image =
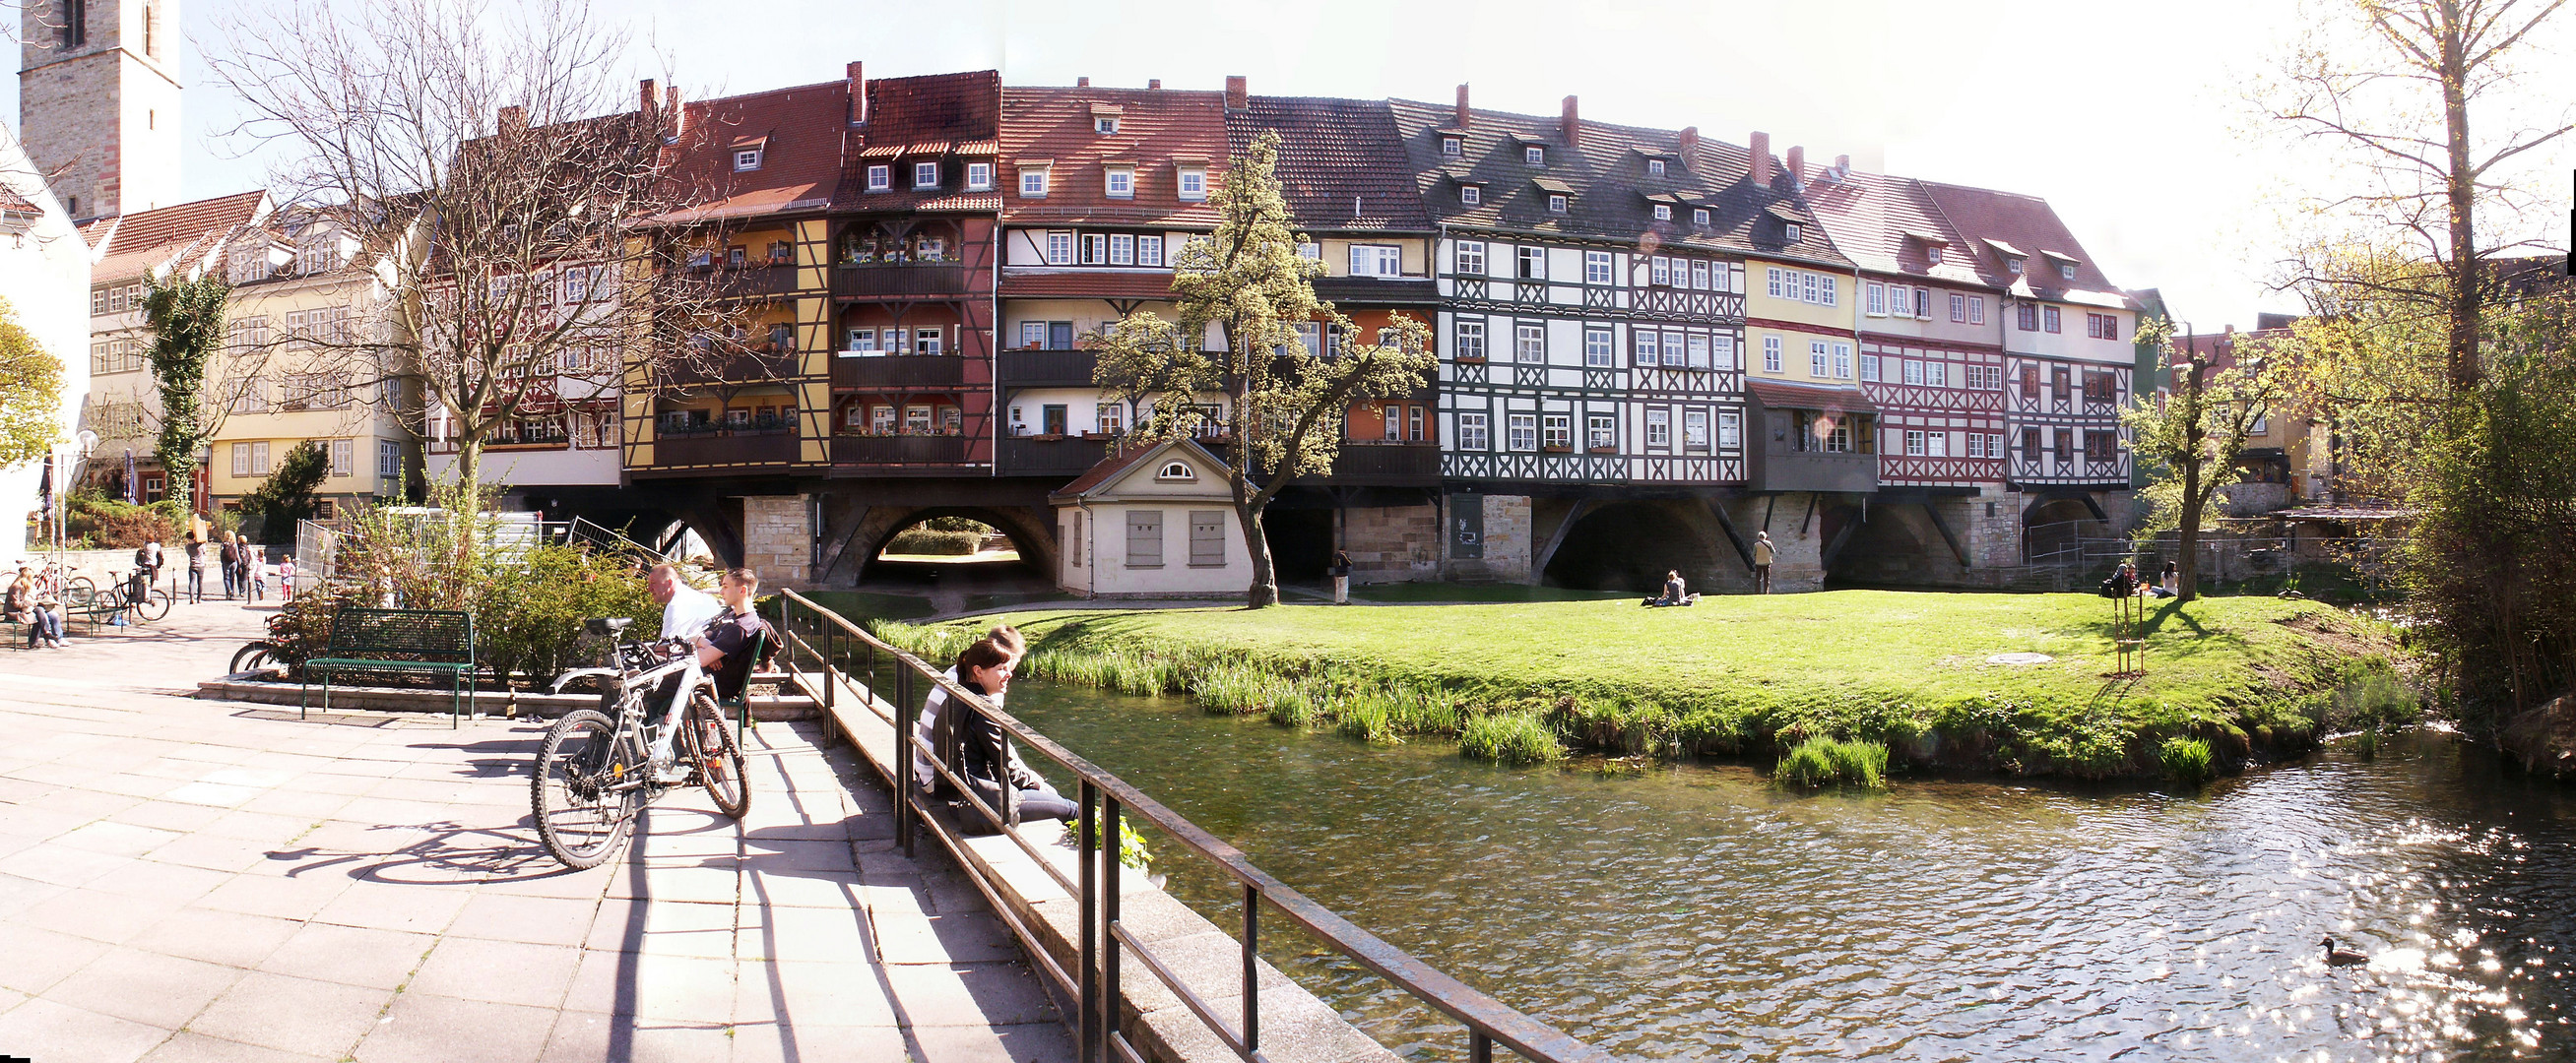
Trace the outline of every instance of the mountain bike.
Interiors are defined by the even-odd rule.
[[[99,604],[109,607],[111,616],[123,615],[132,624],[149,623],[167,616],[173,600],[169,592],[147,582],[143,570],[111,580],[107,590],[98,595]]]
[[[738,820],[747,812],[750,800],[743,755],[717,705],[711,679],[700,669],[694,649],[682,639],[630,642],[619,638],[631,621],[619,618],[585,621],[591,636],[610,640],[613,668],[576,669],[556,678],[555,692],[589,680],[601,687],[599,708],[570,711],[549,729],[536,754],[532,783],[532,810],[541,844],[568,868],[587,869],[606,861],[628,837],[636,813],[672,789],[703,785],[721,813]],[[673,763],[683,774],[669,782],[659,777],[650,760],[660,706],[653,704],[659,688],[673,676],[681,677],[673,700],[684,706],[672,742]]]

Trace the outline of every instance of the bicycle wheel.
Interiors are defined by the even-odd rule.
[[[613,720],[595,710],[576,710],[563,717],[549,730],[538,752],[532,784],[532,813],[542,845],[556,859],[575,870],[594,867],[608,859],[626,837],[634,805],[634,789],[619,784],[634,780],[644,768],[619,741]]]
[[[712,700],[701,690],[692,700],[686,731],[698,777],[721,812],[738,820],[747,813],[750,799],[744,755],[735,740],[733,732]]]
[[[73,604],[88,605],[97,599],[97,591],[95,583],[87,577],[73,577],[65,583],[64,597]]]
[[[166,591],[156,588],[149,591],[135,603],[134,610],[137,617],[144,622],[156,621],[166,616],[172,604],[171,596]]]
[[[275,644],[262,640],[248,643],[233,655],[228,674],[237,674],[266,669],[280,663]]]

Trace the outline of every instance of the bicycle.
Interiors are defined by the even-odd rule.
[[[281,665],[286,666],[291,677],[297,664],[289,655],[286,648],[291,642],[280,631],[288,617],[283,612],[270,616],[267,622],[268,637],[247,643],[237,651],[231,660],[228,675],[263,670]]]
[[[135,573],[113,578],[103,600],[111,616],[126,615],[135,624],[153,622],[166,616],[173,602],[172,596],[165,590],[145,583],[139,570]]]
[[[556,693],[584,680],[601,681],[599,708],[572,710],[550,727],[536,754],[531,785],[532,814],[543,848],[568,867],[585,870],[606,861],[626,839],[636,813],[672,789],[703,785],[721,813],[739,821],[751,803],[744,757],[717,706],[712,688],[689,644],[673,638],[645,644],[617,640],[631,621],[618,618],[586,620],[585,629],[593,637],[610,639],[613,668],[578,669],[564,673],[552,684]],[[674,697],[687,703],[673,738],[673,763],[687,769],[684,776],[668,783],[659,780],[649,758],[658,728],[648,717],[650,695],[675,674],[682,678]]]

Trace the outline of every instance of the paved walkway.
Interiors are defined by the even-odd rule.
[[[888,799],[811,725],[765,725],[751,741],[752,815],[739,825],[715,815],[701,790],[668,795],[622,863],[568,873],[541,852],[528,825],[527,764],[543,731],[537,724],[352,715],[298,722],[293,711],[182,699],[259,629],[265,613],[215,603],[179,607],[165,623],[52,651],[0,650],[0,654],[0,1052],[45,1061],[377,1061],[1070,1060],[1071,1039],[1002,925],[933,852],[915,863],[892,849]]]

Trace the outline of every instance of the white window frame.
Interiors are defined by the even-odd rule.
[[[1909,429],[1903,432],[1902,439],[1903,453],[1907,456],[1924,456],[1926,452],[1926,434],[1923,430]]]
[[[1693,212],[1693,226],[1705,228],[1711,224],[1710,212],[1704,208],[1695,208]]]
[[[1055,230],[1044,233],[1044,248],[1046,263],[1050,265],[1071,265],[1074,261],[1074,233],[1066,230]]]
[[[737,150],[734,154],[734,170],[738,172],[759,170],[762,165],[763,150],[756,148]]]
[[[1742,419],[1740,411],[1724,410],[1719,413],[1717,442],[1720,450],[1735,450],[1742,448]]]
[[[377,471],[380,478],[393,478],[400,476],[401,462],[401,445],[394,440],[378,440],[377,455]]]
[[[1141,267],[1162,267],[1166,265],[1164,253],[1165,248],[1164,235],[1159,233],[1140,234],[1136,237],[1137,265]]]
[[[1514,333],[1514,359],[1521,364],[1545,364],[1547,359],[1546,348],[1546,327],[1543,323],[1516,322]]]
[[[250,444],[246,442],[233,442],[231,446],[231,475],[237,478],[251,476],[251,451]]]
[[[1810,358],[1810,376],[1816,378],[1828,378],[1830,371],[1830,357],[1828,345],[1824,340],[1811,341]]]
[[[1710,285],[1710,263],[1705,260],[1690,260],[1691,287],[1695,290],[1708,290]]]
[[[1836,342],[1831,345],[1833,372],[1834,378],[1846,380],[1851,379],[1853,371],[1852,362],[1853,347],[1850,343]]]
[[[1648,159],[1646,168],[1647,176],[1664,177],[1666,173],[1666,162],[1661,159]]]
[[[1134,169],[1129,167],[1110,167],[1104,171],[1104,194],[1110,198],[1132,199],[1135,195]]]
[[[1459,157],[1463,155],[1463,147],[1462,138],[1454,136],[1443,136],[1441,140],[1441,154],[1447,157]]]
[[[267,476],[273,470],[270,463],[271,453],[271,444],[267,441],[254,441],[251,445],[251,475]]]
[[[1866,382],[1881,382],[1881,362],[1879,354],[1862,353],[1859,358],[1859,380]]]
[[[1655,330],[1644,328],[1632,327],[1632,357],[1635,365],[1642,367],[1653,367],[1660,365],[1660,334]]]
[[[1609,326],[1585,326],[1585,365],[1590,368],[1609,368],[1615,366],[1615,330]]]
[[[1178,199],[1191,202],[1204,201],[1207,197],[1206,171],[1202,168],[1191,167],[1178,170],[1176,184]]]
[[[891,190],[891,164],[871,164],[866,170],[866,191],[872,193],[887,192]]]
[[[969,162],[966,167],[966,189],[972,191],[987,191],[992,187],[992,176],[993,164],[986,162]]]
[[[913,166],[913,176],[912,187],[917,190],[937,188],[940,183],[940,167],[936,161],[916,162]]]
[[[1671,432],[1671,413],[1669,408],[1661,406],[1651,406],[1646,411],[1646,446],[1651,449],[1669,449],[1672,443]]]
[[[1587,284],[1616,284],[1612,253],[1606,251],[1585,251],[1585,280]]]
[[[1922,363],[1918,360],[1908,359],[1904,361],[1902,369],[1903,383],[1910,386],[1918,386],[1923,384],[1923,370]]]
[[[1571,450],[1571,413],[1547,413],[1542,417],[1542,446]]]
[[[1538,448],[1538,436],[1537,414],[1515,412],[1506,414],[1506,449],[1518,452],[1532,452]]]
[[[1131,234],[1111,234],[1109,238],[1108,255],[1108,264],[1114,266],[1131,266],[1135,264],[1135,237]]]
[[[1685,408],[1683,423],[1683,446],[1686,453],[1707,453],[1710,448],[1710,427],[1709,410],[1697,408]]]
[[[1657,204],[1652,207],[1654,219],[1660,221],[1670,221],[1672,216],[1671,207],[1666,204]]]
[[[1668,256],[1656,255],[1649,258],[1649,286],[1670,286],[1672,278],[1672,261]]]
[[[1593,412],[1587,414],[1587,448],[1618,448],[1617,416],[1611,413]]]
[[[1524,244],[1516,249],[1517,278],[1528,280],[1547,280],[1547,256],[1544,248]]]
[[[1970,296],[1968,305],[1969,317],[1968,323],[1972,325],[1983,325],[1985,321],[1985,300],[1980,296]]]
[[[1865,299],[1864,312],[1870,316],[1884,316],[1886,312],[1886,285],[1876,282],[1865,284]]]
[[[1566,194],[1550,193],[1547,198],[1548,211],[1554,214],[1567,214],[1570,210],[1570,199]]]
[[[1487,276],[1486,244],[1482,241],[1470,241],[1460,240],[1453,245],[1453,274],[1461,276]]]
[[[1459,200],[1462,205],[1481,205],[1481,187],[1473,184],[1461,184],[1459,188]]]
[[[1111,135],[1119,132],[1120,120],[1118,116],[1110,115],[1094,115],[1094,132],[1099,135]]]
[[[1764,368],[1766,372],[1778,373],[1783,372],[1783,341],[1781,336],[1763,336]]]
[[[1945,458],[1949,456],[1949,433],[1945,431],[1932,431],[1927,434],[1927,452],[1926,456],[1936,458]]]
[[[1482,359],[1486,358],[1487,322],[1483,319],[1460,318],[1453,323],[1453,358],[1469,358]]]
[[[1524,145],[1523,159],[1525,164],[1542,166],[1546,164],[1544,147],[1537,145]]]
[[[1490,430],[1490,414],[1483,412],[1461,412],[1456,415],[1460,449],[1470,451],[1485,451],[1491,449]]]
[[[1019,195],[1023,198],[1043,198],[1047,196],[1049,188],[1049,167],[1028,167],[1019,170]]]

